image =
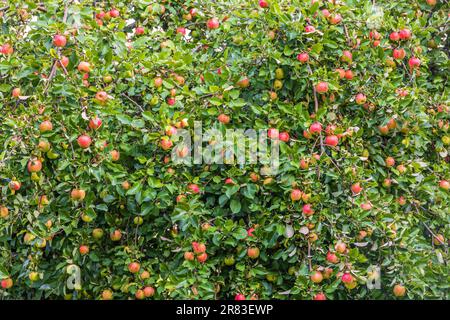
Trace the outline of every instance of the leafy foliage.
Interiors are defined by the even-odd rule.
[[[13,287],[0,289],[3,298],[98,299],[112,293],[116,299],[142,298],[144,286],[155,288],[153,299],[229,299],[242,292],[247,298],[276,299],[311,299],[322,291],[328,299],[391,299],[396,283],[406,287],[406,298],[448,298],[449,189],[445,182],[450,179],[449,155],[448,58],[448,1],[380,1],[320,1],[300,0],[268,1],[268,8],[261,8],[256,1],[65,1],[49,0],[45,2],[16,0],[1,8],[0,99],[1,103],[0,160],[1,195],[0,242],[0,278],[13,280]],[[289,133],[290,140],[280,143],[280,171],[274,176],[260,174],[262,165],[173,165],[161,145],[167,126],[193,128],[193,121],[202,121],[204,128],[278,129]],[[81,286],[70,290],[66,284],[71,264],[81,268]],[[391,33],[406,29],[412,33],[397,41],[389,39]],[[310,125],[320,121],[322,131],[308,139]],[[202,250],[192,242],[206,245],[207,261],[198,262]],[[141,264],[138,274],[127,269],[131,261]],[[368,289],[367,282],[379,279],[381,289]],[[249,258],[247,248],[259,248],[259,257]],[[404,59],[393,59],[395,49],[404,49]],[[292,201],[292,190],[301,190],[300,201]],[[229,124],[217,120],[221,113],[230,116]],[[315,270],[323,274],[324,280],[313,282]],[[337,136],[338,146],[331,146],[327,137]],[[100,127],[88,123],[97,116],[102,122]],[[63,45],[54,35],[63,35],[68,43]],[[335,254],[338,261],[330,262],[326,253]],[[343,274],[351,274],[352,280],[344,284]],[[109,237],[113,233],[122,235],[117,242]],[[308,61],[301,61],[300,53],[308,53]],[[378,266],[381,272],[370,272],[370,266]],[[199,249],[191,261],[188,253]],[[328,91],[316,85],[328,83]],[[187,188],[194,183],[200,192]],[[395,165],[389,165],[388,157],[395,159]],[[363,191],[354,192],[358,182]],[[145,269],[150,277],[140,277]]]

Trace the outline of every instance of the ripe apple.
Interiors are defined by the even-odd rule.
[[[192,246],[194,253],[198,254],[203,253],[206,251],[206,247],[205,244],[196,242],[192,242]]]
[[[319,82],[316,86],[316,88],[315,86],[317,92],[320,93],[326,93],[328,90],[329,89],[328,84],[327,82]]]
[[[138,273],[140,269],[140,264],[137,262],[131,262],[128,266],[129,273],[130,272],[134,274]]]
[[[402,48],[399,49],[397,48],[393,50],[393,58],[399,60],[401,60],[405,58],[406,54],[405,50]]]
[[[345,243],[341,241],[338,241],[335,246],[335,250],[339,253],[341,254],[345,253],[347,248]]]
[[[360,206],[362,210],[363,210],[367,211],[372,209],[372,204],[370,203],[362,203]]]
[[[307,25],[309,26],[305,26],[305,33],[310,33],[315,32],[315,27],[311,25]]]
[[[303,214],[307,215],[305,216],[310,216],[314,214],[314,210],[312,208],[310,204],[305,204],[304,206],[303,204],[302,210]]]
[[[269,3],[265,0],[259,0],[259,6],[262,8],[267,8],[269,5]]]
[[[91,70],[91,66],[89,62],[81,61],[78,66],[77,68],[78,70],[79,71],[83,73],[89,73]]]
[[[110,153],[112,162],[113,161],[118,161],[120,158],[120,152],[116,150],[111,150]]]
[[[57,34],[58,35],[54,35],[53,40],[53,44],[57,47],[64,47],[66,45],[67,41],[65,36]]]
[[[79,248],[79,253],[82,255],[87,255],[85,254],[89,253],[89,247],[86,245],[81,245]]]
[[[220,114],[217,119],[218,119],[218,121],[224,124],[228,124],[230,122],[230,118],[229,116],[224,114]]]
[[[385,163],[387,167],[391,167],[395,165],[395,159],[392,157],[388,157],[385,159]]]
[[[439,187],[444,190],[449,190],[450,188],[450,182],[446,180],[440,180],[439,183]]]
[[[353,78],[353,72],[350,70],[346,70],[345,73],[345,78],[348,80],[352,80]]]
[[[2,279],[1,281],[1,285],[2,289],[10,289],[13,285],[13,280],[10,278],[5,278],[7,279]]]
[[[237,82],[236,85],[241,88],[247,88],[249,86],[250,82],[248,78],[246,77],[242,79]]]
[[[189,184],[187,187],[189,191],[195,194],[196,194],[200,193],[200,189],[198,185],[196,184]]]
[[[324,293],[320,292],[321,293],[317,293],[313,298],[313,300],[326,300],[326,297]]]
[[[146,32],[145,31],[144,27],[137,27],[135,30],[135,34],[138,35],[142,35]]]
[[[303,192],[301,190],[297,189],[293,189],[291,192],[290,197],[292,201],[298,201],[302,199]]]
[[[239,301],[246,300],[246,299],[245,295],[238,293],[240,294],[236,294],[234,300]]]
[[[87,149],[91,145],[92,141],[90,137],[86,135],[82,135],[78,137],[77,140],[78,145],[83,149]]]
[[[322,282],[323,278],[323,276],[321,272],[319,271],[314,271],[311,275],[310,277],[312,282],[317,283],[318,283]]]
[[[140,275],[140,278],[143,280],[150,278],[150,273],[148,271],[144,270]]]
[[[0,218],[7,218],[9,215],[9,210],[8,208],[4,206],[0,206]]]
[[[27,168],[30,173],[34,172],[38,172],[41,171],[42,167],[42,162],[38,159],[31,159],[33,160],[29,160],[27,167]]]
[[[304,63],[308,62],[309,58],[309,57],[308,53],[304,52],[297,55],[297,60],[301,62],[302,63]]]
[[[86,192],[85,194],[85,190],[81,189],[73,189],[70,195],[72,200],[77,201],[81,201],[85,198]]]
[[[247,253],[248,257],[250,257],[252,259],[257,259],[259,257],[260,253],[260,252],[259,248],[255,247],[251,247],[247,249]]]
[[[14,98],[18,98],[21,94],[21,89],[19,88],[14,88],[12,91],[12,97]]]
[[[93,130],[96,130],[101,127],[102,123],[102,120],[96,116],[95,117],[90,119],[89,124],[89,128]]]
[[[169,97],[167,100],[167,104],[171,106],[172,106],[176,103],[176,99],[173,97]]]
[[[163,150],[168,150],[173,146],[173,142],[167,137],[163,137],[162,139],[161,137],[160,144]]]
[[[59,60],[57,65],[58,67],[62,67],[67,68],[67,67],[69,63],[69,58],[65,56],[62,56]]]
[[[341,278],[342,282],[348,284],[348,283],[352,283],[354,280],[353,276],[349,273],[344,273]]]
[[[411,57],[408,62],[409,65],[411,69],[416,68],[418,68],[420,66],[421,62],[418,58],[414,57]]]
[[[339,14],[333,14],[335,15],[330,15],[328,19],[330,23],[334,25],[339,24],[342,20],[342,16]]]
[[[307,170],[309,167],[309,162],[306,158],[306,161],[305,159],[301,159],[300,162],[300,168],[304,170]]]
[[[365,95],[361,93],[358,93],[355,98],[356,103],[359,105],[361,105],[365,103],[367,99]]]
[[[110,17],[115,18],[119,17],[120,13],[119,10],[118,10],[114,8],[113,10],[112,8],[109,12]]]
[[[398,32],[392,32],[389,37],[391,41],[398,41],[400,40],[400,36]]]
[[[408,29],[403,29],[399,31],[399,35],[400,39],[405,40],[409,40],[411,37],[411,31]]]
[[[360,184],[361,183],[356,183],[352,185],[351,188],[352,193],[355,195],[359,194],[363,189]]]
[[[197,256],[197,261],[201,263],[204,263],[206,261],[208,256],[207,257],[207,253],[203,253]]]
[[[145,294],[143,290],[142,289],[138,289],[135,294],[136,299],[141,300],[143,300],[145,298]]]
[[[178,33],[184,36],[185,34],[186,36],[186,28],[183,27],[179,27],[176,29],[176,33]]]
[[[277,140],[279,137],[279,133],[278,129],[273,128],[269,128],[267,133],[268,137],[273,140]]]
[[[401,196],[397,199],[397,203],[402,206],[404,206],[406,203],[406,199],[402,196]]]
[[[52,123],[48,120],[47,120],[40,123],[39,128],[40,132],[42,133],[50,131],[54,128],[53,127]]]
[[[403,286],[399,284],[396,284],[393,289],[393,292],[394,296],[398,297],[402,297],[404,296],[406,292],[406,288]]]
[[[149,287],[144,287],[143,292],[144,292],[144,296],[147,297],[152,297],[155,293],[155,289],[153,287],[147,286]]]
[[[210,29],[215,29],[219,28],[220,24],[218,19],[216,17],[209,19],[207,22],[207,28]]]
[[[312,134],[318,134],[322,131],[322,127],[321,123],[317,122],[315,122],[311,124],[309,128],[309,132]]]
[[[338,145],[339,141],[338,137],[335,135],[331,135],[326,137],[324,142],[325,144],[325,145],[329,146],[333,146],[333,147]]]
[[[102,104],[106,102],[108,99],[108,94],[104,91],[100,91],[96,93],[95,98],[98,102]]]
[[[162,86],[163,84],[163,79],[159,77],[158,77],[154,79],[154,84],[156,88],[158,88]]]
[[[426,0],[427,4],[430,6],[435,6],[437,2],[437,0]]]
[[[193,261],[195,257],[193,252],[185,252],[184,255],[184,259],[189,261]]]
[[[279,139],[284,142],[288,142],[290,138],[289,133],[287,132],[281,132],[279,135]]]
[[[113,298],[113,294],[111,290],[105,289],[107,290],[103,290],[101,296],[103,301],[104,300],[112,300]]]
[[[352,53],[350,51],[346,50],[344,50],[342,55],[341,58],[342,61],[345,62],[350,63],[348,64],[352,63]]]
[[[339,262],[339,258],[334,253],[328,252],[326,256],[327,261],[331,263],[335,264]]]
[[[9,188],[14,191],[18,191],[20,188],[21,187],[21,183],[20,182],[15,180],[11,180],[9,183]]]

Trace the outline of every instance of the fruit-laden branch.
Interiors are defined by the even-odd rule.
[[[52,68],[49,76],[48,81],[44,89],[44,95],[48,91],[50,84],[56,73],[58,62],[60,61],[59,59],[61,52],[60,48],[58,48],[58,52],[57,53],[58,57],[59,58],[54,60]],[[73,0],[71,0],[67,2],[64,9],[63,19],[63,23],[66,23],[68,15],[68,10],[70,5]],[[65,68],[62,63],[59,64],[64,67],[62,68],[67,75],[67,71]]]

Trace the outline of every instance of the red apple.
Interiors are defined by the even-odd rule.
[[[324,142],[325,144],[325,145],[329,146],[333,146],[333,147],[338,145],[339,141],[338,137],[335,135],[331,135],[326,137]]]
[[[255,247],[251,247],[247,249],[247,253],[248,257],[250,257],[252,259],[257,259],[259,257],[260,253],[260,252],[259,248]]]
[[[81,189],[73,189],[71,192],[70,196],[72,200],[78,201],[82,201],[85,197],[86,193],[85,194],[85,190]]]
[[[53,44],[58,47],[64,47],[66,45],[67,41],[65,36],[57,34],[58,35],[54,35],[53,40]]]
[[[287,132],[281,132],[279,135],[279,139],[284,142],[288,142],[290,138],[289,133]]]
[[[198,185],[196,184],[189,184],[187,188],[188,188],[189,191],[195,194],[196,194],[200,193],[200,189]]]
[[[309,58],[309,57],[308,53],[304,52],[297,55],[297,60],[303,63],[304,63],[308,62]]]
[[[322,282],[323,278],[323,276],[321,272],[319,271],[315,271],[315,273],[314,271],[310,277],[312,282],[317,283],[318,283]]]
[[[334,253],[328,252],[326,256],[327,261],[333,264],[335,264],[339,262],[339,258]]]
[[[135,32],[136,35],[142,35],[146,32],[145,31],[144,27],[136,27]]]
[[[83,149],[88,149],[92,142],[92,139],[87,135],[82,135],[78,137],[77,142],[79,146]]]
[[[102,120],[96,116],[95,117],[90,119],[89,124],[89,128],[93,130],[96,130],[101,127],[102,123]]]
[[[444,190],[449,190],[450,186],[450,182],[446,180],[440,180],[439,183],[439,187]]]
[[[408,63],[411,69],[416,68],[418,68],[420,66],[421,62],[418,58],[414,57],[413,57],[409,59]]]
[[[269,128],[267,133],[268,137],[273,140],[277,140],[279,137],[279,133],[278,129],[273,128]]]
[[[355,196],[356,195],[359,194],[363,189],[360,184],[361,183],[356,183],[351,186],[351,190]]]
[[[259,0],[259,6],[262,8],[267,8],[269,5],[269,3],[265,0]]]
[[[207,22],[207,28],[210,29],[215,29],[219,28],[220,24],[218,19],[216,17],[209,19]]]
[[[29,160],[27,167],[27,168],[30,173],[34,172],[38,172],[41,171],[42,167],[42,162],[38,159],[32,159],[34,160]]]
[[[313,300],[326,300],[326,297],[324,293],[320,292],[321,293],[317,293],[314,297]]]
[[[406,292],[406,288],[403,286],[399,284],[396,284],[393,289],[393,292],[394,296],[398,297],[402,297],[404,296]]]
[[[129,272],[130,272],[135,274],[139,272],[140,268],[140,264],[137,262],[133,262],[129,264],[128,267]]]
[[[354,281],[353,276],[349,273],[344,273],[341,278],[342,282],[347,283],[347,284],[352,282]]]
[[[307,215],[305,216],[310,216],[314,214],[314,210],[313,210],[311,205],[309,204],[305,204],[304,206],[303,204],[302,210],[303,214]]]
[[[400,40],[400,36],[398,32],[392,32],[389,37],[391,41],[398,41]]]
[[[407,40],[411,38],[411,31],[408,29],[403,29],[401,30],[400,30],[399,34],[399,38],[403,40]]]
[[[398,60],[402,60],[406,55],[406,53],[404,49],[402,48],[399,49],[397,48],[393,50],[393,58]]]
[[[291,192],[290,197],[292,201],[297,201],[301,200],[303,193],[301,190],[297,189],[293,189]]]
[[[81,245],[79,248],[79,253],[82,255],[87,255],[85,254],[89,253],[89,247],[85,245]]]
[[[356,103],[359,105],[361,105],[365,103],[367,99],[365,95],[361,93],[358,93],[355,98]]]
[[[245,295],[241,294],[236,294],[234,300],[238,301],[245,300],[246,300],[246,299]]]
[[[328,84],[327,82],[319,82],[316,86],[316,88],[315,86],[317,92],[320,93],[326,93],[328,90],[329,89]]]
[[[317,122],[315,122],[311,124],[309,128],[309,132],[312,134],[318,134],[322,131],[322,127],[321,123]]]
[[[184,255],[184,259],[189,261],[193,261],[195,257],[193,252],[185,252]]]

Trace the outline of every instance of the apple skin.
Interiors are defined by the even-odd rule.
[[[399,284],[396,284],[393,289],[393,292],[394,296],[399,297],[403,297],[406,293],[406,288],[403,286]]]
[[[219,28],[220,24],[218,19],[216,17],[209,19],[207,22],[207,28],[210,29],[215,29]]]
[[[328,92],[329,88],[328,83],[326,82],[319,82],[316,86],[315,88],[318,93],[324,93]]]
[[[78,145],[83,149],[88,149],[92,142],[92,139],[88,136],[86,135],[82,135],[78,137],[77,140]]]
[[[236,294],[234,300],[239,301],[246,300],[246,299],[245,295],[241,294]]]
[[[257,259],[259,257],[260,253],[260,252],[259,248],[255,247],[251,247],[247,249],[247,253],[248,257],[250,257],[252,259]]]
[[[67,40],[65,36],[57,34],[53,38],[53,44],[57,47],[62,47],[66,46],[67,42]]]
[[[130,272],[134,274],[138,273],[140,269],[140,264],[136,262],[131,262],[128,266],[129,273]]]
[[[311,281],[315,283],[319,283],[322,282],[323,278],[323,276],[321,272],[319,271],[315,271],[315,273],[314,271],[310,277]]]
[[[301,62],[301,63],[305,63],[309,61],[309,57],[308,53],[304,52],[297,55],[297,60]]]

